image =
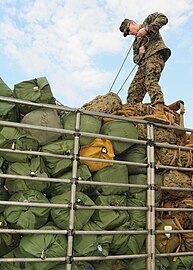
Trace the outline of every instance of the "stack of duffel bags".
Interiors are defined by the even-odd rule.
[[[46,207],[19,206],[9,204],[0,206],[1,228],[56,230],[68,230],[69,218],[69,208],[52,208],[50,203],[70,205],[71,195],[71,185],[74,145],[74,135],[46,130],[26,129],[2,126],[0,130],[0,148],[7,148],[11,150],[26,150],[28,154],[19,154],[12,151],[0,152],[0,167],[3,174],[18,175],[18,178],[5,177],[1,178],[0,200],[4,201],[45,203]],[[146,215],[144,210],[120,210],[115,207],[146,207],[146,190],[139,188],[128,188],[125,184],[147,184],[147,167],[134,166],[111,162],[112,160],[134,162],[147,163],[146,147],[138,144],[85,136],[80,135],[79,159],[77,169],[76,204],[82,206],[90,206],[90,209],[79,209],[75,211],[75,230],[91,231],[112,230],[116,231],[141,230],[146,229]],[[7,258],[40,258],[43,262],[10,262],[1,264],[1,270],[59,270],[65,268],[65,263],[56,261],[52,262],[42,260],[51,257],[65,257],[67,250],[67,237],[63,234],[23,234],[1,234],[0,248],[1,252],[0,256]],[[73,256],[96,256],[145,254],[145,241],[146,235],[140,234],[86,234],[74,235]],[[76,114],[72,112],[63,112],[58,110],[17,103],[1,102],[7,109],[3,109],[1,120],[9,121],[75,131]],[[48,81],[44,76],[33,80],[25,81],[15,85],[13,91],[1,80],[0,95],[38,103],[56,104]],[[139,129],[133,124],[126,121],[105,121],[100,117],[81,114],[80,132],[92,133],[134,139],[139,139]],[[87,262],[72,262],[72,270],[85,269],[89,270],[130,269],[145,269],[145,259],[93,261]],[[156,262],[156,269],[169,269],[169,262],[167,258],[158,258]],[[124,184],[121,187],[89,184],[90,181]],[[83,158],[85,157],[103,158],[109,162],[94,162]],[[41,177],[42,181],[35,181],[25,180],[20,176]],[[161,185],[163,176],[158,173],[155,178],[156,184]],[[109,206],[109,210],[101,209],[93,210],[92,206]],[[58,178],[61,182],[47,182],[45,178]],[[86,180],[88,184],[80,184],[77,180]],[[157,203],[161,200],[159,191],[156,198]],[[30,151],[34,151],[34,156]]]

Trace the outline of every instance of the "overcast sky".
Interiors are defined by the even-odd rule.
[[[169,19],[168,24],[161,29],[161,33],[167,45],[171,48],[172,56],[167,62],[161,78],[160,84],[165,96],[165,101],[167,105],[181,98],[185,103],[185,121],[186,127],[193,128],[193,6],[193,0],[66,0],[0,0],[0,76],[12,90],[15,84],[21,81],[46,76],[51,86],[54,96],[63,104],[72,107],[80,107],[98,95],[106,94],[109,90],[129,48],[133,40],[133,36],[124,38],[119,30],[120,23],[125,17],[140,23],[151,13],[156,12],[164,13]],[[134,65],[131,52],[113,88],[113,92],[117,92]],[[127,90],[134,74],[136,69],[121,91],[120,95],[122,102],[126,104]],[[148,102],[150,97],[146,96],[144,102]]]

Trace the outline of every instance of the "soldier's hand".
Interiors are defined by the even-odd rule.
[[[142,28],[138,30],[140,31],[137,32],[137,36],[143,36],[147,35],[147,33],[145,29],[146,28]]]
[[[145,52],[145,48],[143,44],[139,49],[139,53],[140,59],[142,57]]]

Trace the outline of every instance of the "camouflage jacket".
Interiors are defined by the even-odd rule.
[[[136,37],[133,44],[133,59],[135,63],[139,63],[139,50],[140,46],[145,45],[145,53],[143,57],[143,59],[145,59],[159,51],[162,55],[165,62],[166,62],[169,57],[170,57],[171,53],[170,49],[166,46],[160,34],[159,30],[163,25],[167,24],[168,20],[166,16],[164,14],[156,12],[157,13],[150,14],[144,21],[140,26],[140,29],[145,27],[147,32],[147,35],[142,37]]]

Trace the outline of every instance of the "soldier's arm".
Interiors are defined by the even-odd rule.
[[[151,14],[145,19],[143,23],[145,27],[144,26],[146,33],[147,31],[147,35],[148,34],[156,35],[161,27],[167,24],[168,23],[168,19],[164,14],[156,12],[156,13]]]

